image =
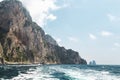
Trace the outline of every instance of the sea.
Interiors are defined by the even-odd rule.
[[[0,80],[120,80],[120,65],[0,65]]]

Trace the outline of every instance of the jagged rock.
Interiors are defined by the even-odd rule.
[[[39,26],[34,22],[33,22],[31,17],[30,16],[28,11],[23,7],[22,3],[16,0],[5,0],[0,3],[0,44],[0,51],[1,59],[4,59],[5,63],[15,62],[22,63],[26,63],[24,64],[31,63],[36,63],[53,64],[86,64],[86,61],[79,56],[78,52],[76,52],[72,50],[67,50],[63,47],[59,47],[55,40],[50,36],[45,34],[41,27]]]
[[[45,36],[45,40],[49,43],[53,45],[59,45],[57,43],[50,35],[46,34]]]
[[[89,65],[96,65],[96,62],[97,61],[93,60],[89,62]]]

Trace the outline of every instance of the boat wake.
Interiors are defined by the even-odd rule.
[[[88,66],[72,65],[41,65],[43,66],[38,66],[34,68],[28,68],[30,69],[25,72],[27,73],[19,73],[19,75],[15,77],[11,78],[14,80],[27,80],[25,79],[30,80],[120,80],[120,74],[118,71],[117,74],[114,70],[113,72],[108,69],[109,70],[105,69],[109,67],[103,68],[105,67],[101,67],[103,66],[97,68],[97,67],[92,66]],[[118,68],[119,70],[120,68],[120,67]]]

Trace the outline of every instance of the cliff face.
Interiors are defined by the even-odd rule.
[[[46,34],[45,36],[45,40],[49,43],[53,45],[59,45],[57,43],[50,35]]]
[[[44,31],[35,23],[32,20],[27,10],[23,7],[22,3],[16,0],[5,0],[0,3],[0,59],[3,59],[6,63],[10,62],[34,63],[54,64],[86,64],[86,61],[79,56],[78,52],[76,52],[72,50],[67,50],[63,47],[59,47],[55,40],[50,36],[49,35],[45,35]]]

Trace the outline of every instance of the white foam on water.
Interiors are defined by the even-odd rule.
[[[71,75],[69,76],[73,77],[77,79],[78,79],[82,80],[80,79],[85,80],[120,80],[120,77],[119,79],[115,76],[110,75],[109,72],[103,71],[94,71],[94,70],[89,72],[89,70],[65,70],[67,71],[66,74]]]
[[[57,79],[51,78],[54,76],[52,76],[48,73],[46,73],[42,72],[43,68],[39,67],[35,68],[37,69],[32,69],[32,68],[28,70],[26,74],[24,73],[19,74],[18,76],[13,78],[12,80],[59,80]]]
[[[28,70],[26,74],[24,73],[19,74],[18,76],[13,78],[12,80],[27,80],[25,79],[30,80],[61,80],[54,77],[56,76],[50,74],[53,74],[51,73],[57,72],[61,72],[66,73],[63,75],[68,76],[72,78],[69,80],[120,80],[120,77],[110,74],[108,71],[99,71],[88,69],[84,69],[74,68],[72,67],[70,68],[58,66],[49,66],[45,67],[41,66],[43,67],[37,67],[36,69],[32,69],[32,68]]]
[[[112,75],[107,71],[99,71],[91,70],[85,69],[87,70],[83,69],[85,70],[76,68],[68,69],[67,68],[65,69],[60,67],[54,68],[53,66],[52,70],[53,68],[57,70],[56,71],[64,72],[66,75],[72,77],[70,78],[74,78],[74,80],[120,80],[120,77],[119,77]]]

